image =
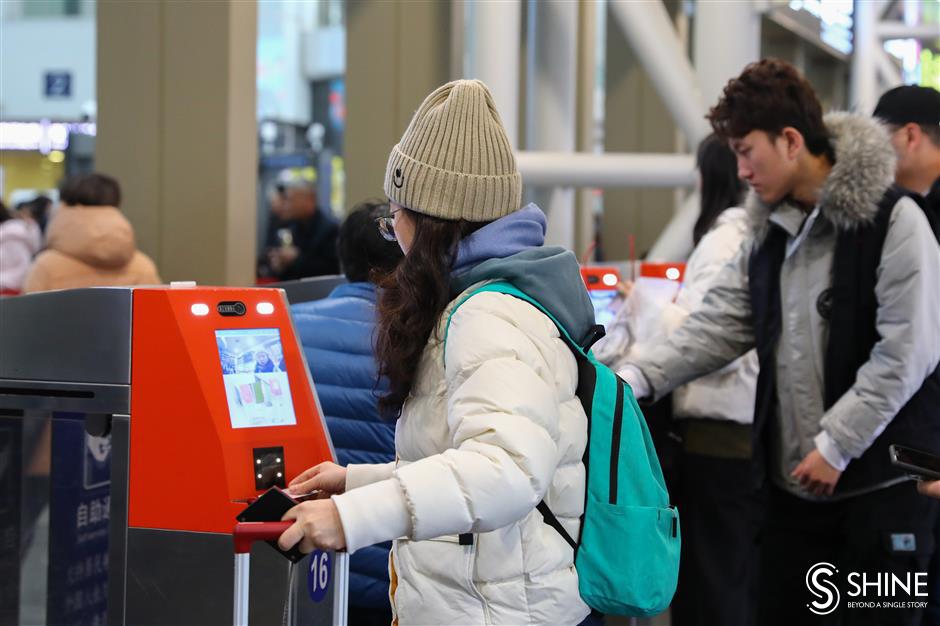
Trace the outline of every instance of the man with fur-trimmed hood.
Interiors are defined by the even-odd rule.
[[[918,624],[921,617],[915,594],[878,597],[871,586],[855,599],[850,572],[895,573],[903,579],[925,570],[935,543],[931,535],[940,503],[918,496],[913,482],[890,464],[888,445],[895,443],[940,453],[940,272],[940,249],[919,206],[892,185],[896,160],[886,131],[874,119],[845,113],[824,115],[810,84],[788,63],[768,58],[749,66],[729,84],[708,117],[716,133],[726,138],[737,156],[739,175],[749,183],[753,233],[694,314],[666,341],[621,372],[638,396],[660,397],[675,387],[719,368],[756,346],[760,362],[752,445],[758,482],[767,484],[768,505],[761,535],[761,568],[757,624],[831,624]],[[843,603],[809,589],[809,569],[820,562],[832,564]],[[901,602],[902,608],[875,610],[848,608],[848,599]]]

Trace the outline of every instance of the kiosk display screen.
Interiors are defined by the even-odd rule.
[[[618,296],[618,291],[615,289],[593,289],[588,291],[590,297],[594,308],[595,316],[595,323],[607,327],[614,319],[622,303]]]
[[[288,380],[279,329],[263,329],[215,330],[216,338],[232,428],[245,428],[296,425],[296,419]]]

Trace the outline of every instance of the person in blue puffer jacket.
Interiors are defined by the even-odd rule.
[[[379,381],[373,348],[373,338],[376,321],[376,282],[394,269],[403,255],[397,243],[384,240],[376,226],[376,219],[389,214],[389,204],[379,201],[365,201],[356,206],[339,229],[337,245],[341,268],[349,282],[336,288],[325,299],[293,305],[291,311],[340,465],[386,463],[394,460],[394,420],[382,420],[377,407],[377,396],[387,391],[387,382]],[[349,624],[390,624],[392,619],[389,603],[388,552],[391,545],[385,543],[359,550],[350,560]]]

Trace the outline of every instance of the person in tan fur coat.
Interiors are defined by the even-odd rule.
[[[156,267],[151,259],[137,249],[133,227],[119,209],[121,197],[120,186],[116,180],[106,175],[96,173],[68,179],[60,189],[60,206],[47,230],[47,249],[37,256],[25,280],[24,293],[61,289],[100,286],[156,285],[161,282]]]

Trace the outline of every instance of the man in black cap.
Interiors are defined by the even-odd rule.
[[[891,142],[897,154],[896,179],[897,184],[920,195],[915,198],[924,210],[935,235],[940,241],[940,92],[932,88],[906,84],[883,93],[873,114],[888,124],[891,135]],[[940,553],[935,553],[932,557],[928,579],[932,587],[929,604],[925,612],[924,624],[940,624]],[[935,530],[935,538],[940,542],[940,519]],[[936,497],[940,497],[940,487],[935,487]]]
[[[873,114],[887,123],[891,132],[891,142],[897,154],[896,183],[900,186],[921,195],[920,204],[924,209],[935,235],[940,239],[940,92],[933,88],[914,85],[907,85],[888,90],[880,99]]]

